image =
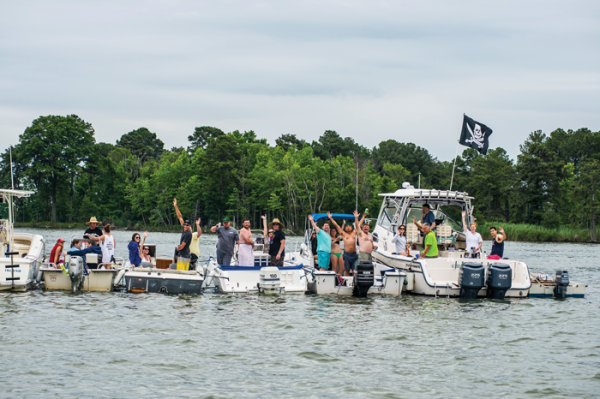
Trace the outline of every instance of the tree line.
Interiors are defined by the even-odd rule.
[[[171,203],[176,196],[182,213],[191,220],[201,216],[205,225],[227,216],[238,219],[249,217],[257,227],[262,214],[279,218],[293,231],[303,231],[306,214],[325,211],[352,212],[356,207],[356,189],[358,185],[358,210],[369,208],[375,217],[381,205],[379,193],[396,191],[404,181],[423,188],[449,189],[454,160],[441,162],[422,147],[389,139],[370,149],[331,130],[325,131],[317,141],[307,142],[293,134],[281,134],[273,147],[252,131],[226,133],[215,127],[197,127],[188,138],[188,146],[166,149],[157,134],[143,127],[124,134],[115,144],[96,142],[93,126],[76,115],[61,116],[52,115],[38,117],[19,137],[19,142],[12,150],[15,188],[34,190],[36,194],[15,204],[16,220],[22,222],[85,222],[91,216],[112,220],[117,226],[174,228],[178,223]],[[521,145],[516,161],[511,159],[502,147],[492,148],[485,157],[468,147],[457,157],[453,188],[475,196],[474,213],[478,221],[527,223],[552,228],[561,226],[586,227],[594,234],[600,187],[600,133],[583,128],[574,131],[558,129],[547,135],[540,131],[532,132]],[[9,152],[8,148],[0,158],[2,187],[9,188],[11,184]]]

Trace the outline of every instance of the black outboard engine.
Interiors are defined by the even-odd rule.
[[[478,292],[485,286],[485,268],[482,263],[467,262],[462,264],[462,271],[461,288],[460,297],[466,299],[473,299],[477,298]]]
[[[489,270],[489,275],[487,287],[487,297],[493,299],[504,299],[506,292],[512,287],[512,270],[509,264],[495,263],[490,265]]]
[[[556,298],[565,299],[567,294],[567,289],[569,284],[569,280],[568,271],[564,270],[557,270],[555,279],[556,285],[554,289],[554,294]]]
[[[372,261],[358,261],[355,266],[354,275],[353,296],[360,297],[366,297],[369,289],[374,285],[374,267]]]
[[[477,298],[477,295],[481,290],[485,284],[485,267],[480,263],[470,262],[466,262],[461,265],[462,271],[462,277],[460,285],[460,297],[466,299],[472,299]]]

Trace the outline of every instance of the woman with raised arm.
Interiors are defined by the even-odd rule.
[[[462,220],[463,230],[465,234],[466,238],[466,249],[473,258],[480,258],[480,250],[483,243],[481,235],[478,233],[476,231],[477,224],[474,222],[470,223],[468,229],[465,219],[466,211],[462,211]]]

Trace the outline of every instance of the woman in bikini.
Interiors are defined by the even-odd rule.
[[[343,238],[339,236],[337,231],[335,228],[330,230],[330,235],[332,240],[331,247],[330,264],[331,262],[331,270],[336,272],[336,274],[341,275],[344,270],[344,265],[343,260],[341,256],[343,252],[339,244],[339,243]]]

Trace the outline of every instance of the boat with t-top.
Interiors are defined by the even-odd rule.
[[[466,212],[468,224],[474,220],[473,213],[472,197],[465,192],[430,189],[417,189],[408,183],[403,183],[402,188],[393,193],[379,194],[383,199],[373,234],[374,240],[378,247],[373,251],[373,258],[378,262],[405,272],[406,276],[404,291],[409,293],[432,296],[460,297],[464,298],[487,297],[496,299],[528,297],[532,286],[532,277],[526,263],[518,260],[505,258],[493,260],[485,258],[485,254],[474,260],[466,247],[466,236],[460,223],[462,211]],[[428,205],[435,218],[435,234],[439,253],[437,257],[420,257],[425,248],[424,236],[413,222],[413,217],[420,221],[424,204]],[[400,224],[406,225],[406,241],[409,252],[397,253],[393,239]],[[568,283],[564,292],[569,293],[577,286],[577,294],[581,293],[581,284]]]

